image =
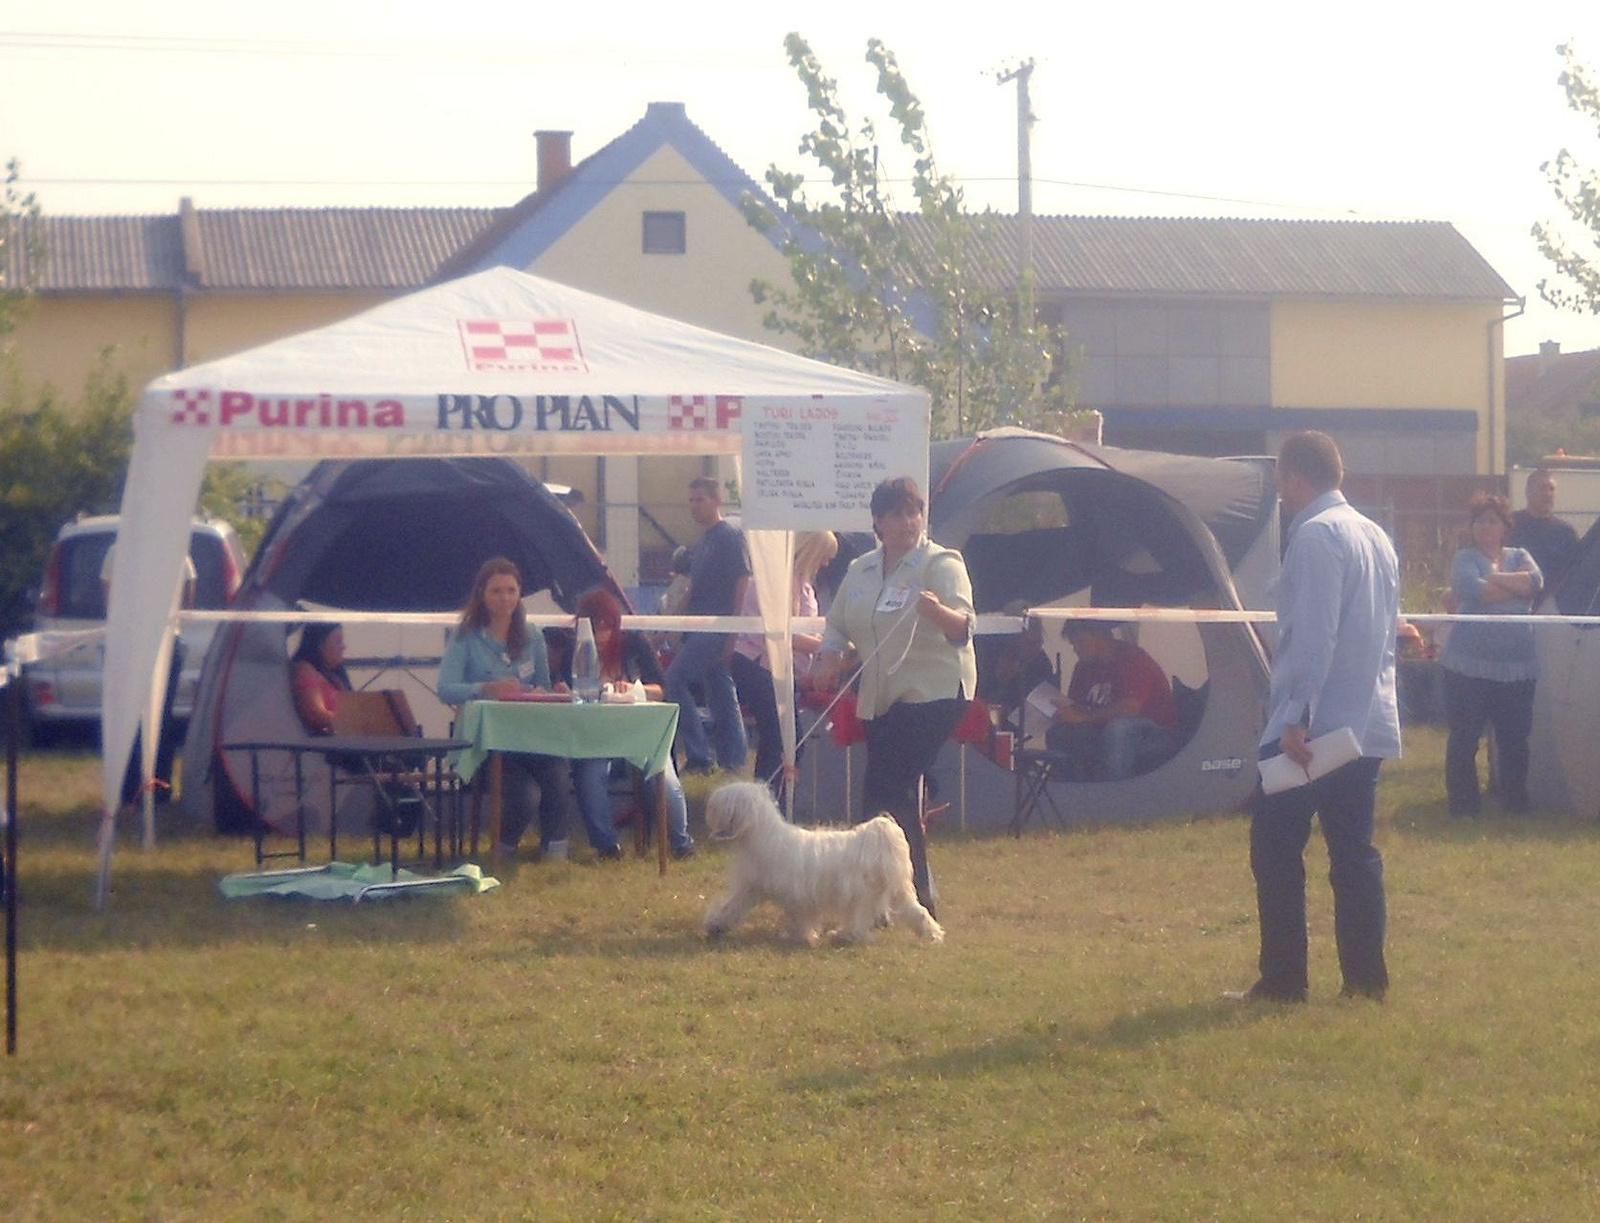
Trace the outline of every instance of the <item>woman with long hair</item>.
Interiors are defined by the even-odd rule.
[[[1445,773],[1449,814],[1474,817],[1480,810],[1480,795],[1476,760],[1479,743],[1487,727],[1493,726],[1499,791],[1508,811],[1526,813],[1529,746],[1538,663],[1532,627],[1505,623],[1481,624],[1464,621],[1453,623],[1440,656],[1448,727]],[[1506,497],[1479,492],[1473,496],[1468,509],[1471,546],[1459,550],[1452,565],[1452,591],[1461,614],[1528,614],[1543,587],[1543,575],[1529,552],[1503,544],[1513,522]]]
[[[521,573],[512,561],[498,556],[481,565],[444,653],[438,673],[438,694],[443,703],[460,706],[469,700],[509,699],[525,692],[552,688],[544,635],[528,626],[522,602]],[[570,779],[564,759],[532,753],[505,753],[504,758],[505,811],[498,850],[503,857],[511,857],[532,817],[537,790],[540,816],[540,856],[552,858],[568,857],[566,793]]]
[[[768,664],[765,638],[760,634],[739,634],[729,663],[741,704],[753,718],[757,737],[754,779],[767,783],[781,803],[785,784],[780,723],[773,678]],[[813,531],[796,534],[791,574],[790,615],[808,617],[818,615],[818,602],[814,586],[817,574],[837,555],[839,543],[832,531]],[[794,632],[791,636],[795,685],[798,690],[808,683],[813,659],[823,643],[820,635]],[[754,582],[748,583],[741,615],[760,615],[760,608]]]
[[[664,674],[653,648],[642,634],[622,630],[622,607],[611,592],[598,586],[583,593],[576,604],[578,617],[588,617],[594,634],[602,687],[616,690],[642,683],[647,700],[663,700]],[[608,785],[612,761],[601,758],[574,761],[572,767],[574,785],[582,818],[589,828],[614,829]],[[694,854],[694,843],[687,830],[687,807],[684,792],[669,754],[662,779],[667,795],[669,848],[679,859]]]
[[[959,722],[977,685],[973,638],[975,619],[970,578],[960,552],[933,543],[925,533],[925,502],[915,480],[901,477],[883,480],[871,495],[870,510],[879,547],[852,562],[830,607],[823,642],[812,671],[815,687],[830,692],[838,686],[844,652],[853,646],[863,658],[858,687],[858,713],[867,730],[867,758],[862,814],[864,820],[886,810],[898,821],[909,842],[917,897],[932,914],[935,910],[918,784]]]
[[[333,735],[340,693],[352,691],[352,685],[344,665],[345,645],[342,627],[336,623],[318,622],[305,625],[296,649],[290,660],[290,682],[295,709],[306,729],[313,735]]]

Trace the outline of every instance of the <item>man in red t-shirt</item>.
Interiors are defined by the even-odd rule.
[[[1107,621],[1067,620],[1062,630],[1078,657],[1065,698],[1059,703],[1047,741],[1050,747],[1072,758],[1068,774],[1075,780],[1122,780],[1150,770],[1170,753],[1175,720],[1174,696],[1166,671],[1143,649],[1114,635],[1115,624]]]

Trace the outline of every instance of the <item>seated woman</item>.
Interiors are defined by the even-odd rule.
[[[601,587],[586,591],[578,600],[577,613],[590,619],[597,649],[602,685],[623,689],[636,682],[642,684],[648,700],[663,700],[664,674],[654,651],[644,635],[621,630],[621,608],[613,594]],[[572,762],[573,779],[580,809],[587,827],[613,828],[607,782],[612,761],[605,759],[586,759]],[[663,775],[667,798],[669,846],[675,857],[683,858],[694,854],[694,843],[687,830],[687,807],[684,793],[669,754]]]
[[[339,694],[353,689],[344,664],[345,644],[342,627],[336,623],[309,623],[302,631],[299,643],[290,660],[290,684],[296,712],[309,733],[313,735],[331,735],[334,731],[334,720],[339,704]]]
[[[529,628],[523,606],[520,573],[514,563],[505,558],[493,558],[481,566],[443,655],[438,674],[438,695],[443,703],[459,706],[470,700],[508,698],[527,691],[551,688],[551,679],[543,634]],[[533,814],[535,789],[540,796],[540,856],[557,859],[568,857],[566,793],[569,779],[564,759],[531,753],[504,753],[504,813],[498,850],[502,857],[511,857]]]

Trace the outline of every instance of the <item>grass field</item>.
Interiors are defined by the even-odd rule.
[[[1443,812],[1440,736],[1420,729],[1380,785],[1380,840],[1389,872],[1391,994],[1386,1005],[1338,1001],[1325,858],[1316,840],[1310,853],[1313,1001],[1298,1008],[1225,1004],[1218,991],[1254,980],[1255,921],[1242,818],[980,840],[936,838],[932,853],[949,941],[933,948],[895,930],[870,947],[807,951],[781,945],[771,910],[716,946],[697,932],[723,867],[713,850],[660,876],[646,863],[527,865],[491,894],[357,906],[219,898],[216,879],[249,864],[248,845],[167,828],[151,853],[122,838],[108,912],[92,913],[94,762],[89,756],[28,756],[22,779],[20,1052],[0,1065],[0,1198],[7,1220],[598,1219],[1591,1220],[1600,1215],[1600,853],[1600,825],[1574,818],[1448,820]]]

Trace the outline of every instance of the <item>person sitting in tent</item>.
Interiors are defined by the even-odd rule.
[[[642,634],[622,631],[622,607],[610,591],[598,587],[585,592],[577,601],[577,615],[588,617],[593,629],[602,685],[614,690],[641,683],[647,700],[663,700],[664,675],[654,650]],[[573,761],[572,770],[575,792],[586,828],[614,828],[608,786],[612,760],[600,758]],[[676,858],[693,856],[696,847],[687,830],[687,800],[669,753],[663,775],[667,801],[667,832],[670,849]],[[613,853],[602,853],[601,857],[621,857],[620,849]]]
[[[290,681],[296,714],[311,735],[330,735],[334,733],[334,724],[341,692],[351,692],[352,686],[344,665],[345,643],[342,627],[334,623],[321,622],[306,625],[290,662]]]
[[[437,691],[442,702],[457,706],[474,699],[499,699],[551,687],[547,650],[542,633],[529,628],[521,599],[521,574],[514,562],[499,556],[482,564],[439,665]],[[504,753],[505,813],[497,849],[503,859],[514,856],[518,842],[533,816],[535,790],[539,796],[541,858],[562,859],[568,857],[566,794],[570,777],[564,759],[532,753]]]
[[[1150,770],[1171,752],[1176,712],[1172,687],[1166,672],[1148,653],[1135,644],[1116,638],[1112,622],[1068,619],[1061,630],[1078,657],[1065,697],[1060,700],[1046,743],[1070,759],[1069,774],[1073,780],[1124,780]]]

